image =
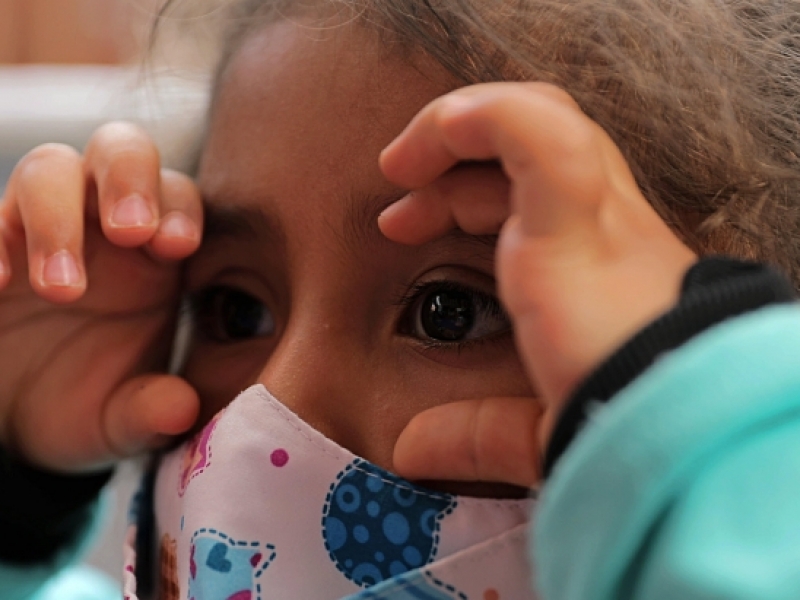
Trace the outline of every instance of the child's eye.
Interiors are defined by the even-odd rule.
[[[270,310],[258,299],[247,293],[235,288],[223,286],[214,286],[198,292],[190,300],[194,331],[206,339],[216,342],[232,342],[273,335],[275,330],[274,318]]]
[[[495,297],[452,282],[440,281],[423,284],[414,289],[411,295],[401,302],[408,307],[401,323],[400,332],[418,339],[442,343],[463,342],[493,336],[511,329],[510,321]]]

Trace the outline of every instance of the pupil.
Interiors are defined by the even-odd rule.
[[[231,292],[222,300],[221,313],[226,335],[232,339],[243,339],[252,337],[258,333],[263,316],[264,306],[255,299],[244,293]]]
[[[458,341],[468,334],[474,324],[474,312],[471,296],[467,293],[455,291],[438,291],[429,295],[423,306],[422,325],[426,334],[435,339],[447,341]]]

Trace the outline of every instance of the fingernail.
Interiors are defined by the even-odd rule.
[[[196,239],[198,235],[198,228],[184,213],[174,212],[166,216],[162,220],[160,231],[161,234],[168,237],[179,238]]]
[[[398,211],[402,211],[404,206],[408,204],[415,193],[412,191],[403,196],[383,209],[378,218],[379,220],[383,219],[387,215],[392,215]]]
[[[80,285],[81,276],[75,259],[71,253],[65,250],[62,250],[47,258],[43,267],[42,280],[47,285],[63,287],[75,287]]]
[[[131,194],[117,202],[112,211],[110,218],[111,225],[117,227],[139,227],[151,224],[154,219],[154,215],[145,199],[139,194]]]

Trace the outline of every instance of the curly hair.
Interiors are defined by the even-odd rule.
[[[354,22],[375,31],[392,51],[431,57],[465,85],[493,81],[546,81],[569,91],[587,115],[605,129],[624,154],[645,196],[667,223],[699,254],[720,253],[769,262],[785,271],[800,288],[800,0],[227,0],[224,36],[216,72],[218,78],[249,33],[265,23],[298,16],[320,19],[320,24]],[[176,0],[167,0],[162,16],[175,8]]]

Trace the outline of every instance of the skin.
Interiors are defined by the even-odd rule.
[[[494,83],[451,91],[454,83],[434,65],[383,55],[380,45],[357,25],[328,30],[317,40],[309,29],[289,22],[266,26],[246,41],[222,78],[201,163],[198,191],[189,179],[161,169],[153,143],[137,128],[115,123],[96,132],[83,157],[65,147],[43,146],[24,159],[14,172],[0,214],[0,356],[0,442],[36,464],[64,471],[86,470],[157,446],[205,421],[246,386],[258,380],[317,429],[366,458],[412,479],[448,481],[446,489],[500,495],[536,484],[541,450],[570,390],[621,343],[675,302],[684,272],[697,258],[675,237],[642,196],[622,156],[600,126],[588,119],[564,91],[539,83]],[[417,302],[399,302],[419,284],[453,282],[481,301],[479,335],[465,343],[431,343],[415,319]],[[195,300],[196,333],[182,378],[163,374],[179,291],[184,285]],[[263,315],[243,337],[223,334],[220,285],[242,290]],[[499,311],[486,310],[496,289],[514,326],[513,337]],[[187,263],[184,280],[175,262],[194,254],[207,219],[204,245]],[[56,279],[44,278],[46,258],[57,256]],[[452,482],[502,482],[500,486],[469,488]],[[63,269],[65,254],[76,258],[75,269]]]
[[[513,449],[507,439],[523,438],[543,452],[554,424],[573,388],[636,332],[676,304],[683,275],[698,258],[672,232],[643,197],[621,153],[601,127],[589,119],[565,91],[543,83],[491,83],[462,89],[430,102],[380,156],[383,170],[389,179],[416,190],[382,213],[380,227],[388,238],[411,244],[422,243],[453,227],[477,234],[499,232],[496,260],[499,293],[515,325],[515,339],[529,376],[537,383],[542,409],[535,429],[507,426],[491,415],[503,412],[506,423],[523,423],[535,410],[529,402],[506,406],[491,397],[477,403],[446,404],[418,415],[400,437],[395,450],[395,466],[409,477],[445,476],[450,479],[487,479],[530,485],[539,478],[533,451],[526,456],[510,452],[511,460],[499,459],[496,449]],[[466,186],[451,186],[450,171],[459,161],[498,160],[509,180],[509,190],[476,195]],[[465,423],[471,426],[451,427],[445,436],[434,433],[446,423]]]
[[[192,253],[199,244],[203,217],[198,193],[188,177],[160,169],[158,152],[140,129],[126,124],[108,124],[93,136],[84,156],[63,145],[39,146],[20,161],[12,174],[0,210],[0,291],[0,445],[36,465],[67,472],[91,470],[165,443],[169,437],[187,430],[197,418],[198,401],[194,390],[181,378],[164,375],[180,285],[179,260]],[[146,206],[132,215],[150,214],[146,221],[115,222],[115,208],[123,204],[128,213],[131,203]],[[59,256],[55,281],[44,277],[46,259]],[[63,269],[65,255],[75,262],[73,268]]]
[[[246,41],[222,79],[197,181],[208,206],[206,217],[213,233],[217,220],[231,222],[231,215],[246,215],[251,226],[243,231],[229,224],[225,233],[208,235],[201,250],[189,261],[187,285],[191,293],[217,285],[233,286],[252,295],[271,311],[276,333],[228,343],[199,334],[184,371],[203,399],[201,423],[226,404],[247,384],[258,381],[315,428],[359,455],[392,470],[394,443],[413,416],[438,404],[487,396],[530,397],[533,392],[514,347],[507,319],[479,313],[485,336],[460,343],[435,342],[424,330],[408,331],[404,324],[419,313],[417,305],[398,306],[398,300],[411,294],[416,286],[442,281],[457,283],[488,297],[495,297],[493,240],[453,231],[419,246],[402,245],[381,235],[375,217],[406,190],[387,181],[379,169],[378,155],[424,105],[452,88],[453,83],[431,64],[415,66],[392,56],[382,56],[378,42],[360,29],[344,28],[319,41],[301,26],[287,22],[267,27]]]

